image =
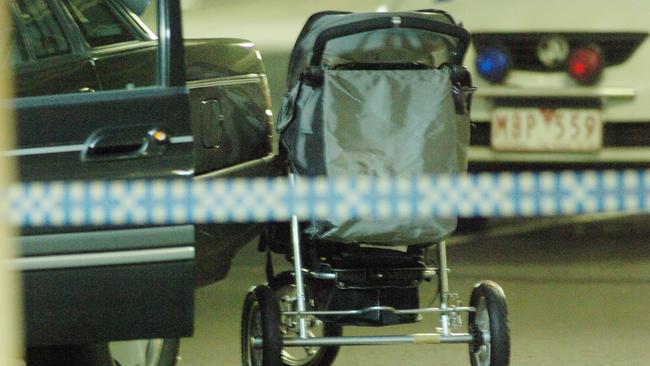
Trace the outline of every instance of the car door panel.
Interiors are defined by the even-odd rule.
[[[138,87],[152,85],[155,81],[155,69],[151,66],[156,64],[157,50],[155,41],[147,41],[108,47],[98,51],[92,51],[92,56],[95,61],[95,65],[98,77],[104,90],[109,90]]]
[[[21,271],[24,285],[23,303],[26,322],[26,339],[29,346],[95,342],[126,339],[190,336],[193,328],[193,290],[196,282],[195,241],[194,227],[190,226],[191,232],[180,239],[171,241],[159,236],[154,248],[143,248],[142,244],[151,234],[140,228],[83,228],[79,231],[64,228],[28,230],[29,236],[18,241],[22,256],[11,263]],[[189,125],[187,88],[176,87],[105,92],[89,95],[61,95],[45,97],[21,98],[17,103],[17,149],[3,153],[17,158],[21,181],[41,181],[79,179],[109,179],[170,177],[179,172],[192,172],[192,141]],[[100,158],[84,158],[92,137],[107,130],[116,129],[136,131],[135,138],[155,128],[176,137],[191,136],[180,144],[168,142],[161,153],[126,158],[122,153],[105,154]],[[92,236],[98,230],[111,239],[102,241]],[[176,227],[158,227],[156,231],[164,233]],[[57,246],[58,241],[68,245]]]
[[[16,149],[3,154],[17,157],[20,179],[27,181],[39,180],[130,178],[173,176],[179,172],[191,171],[193,167],[191,130],[187,118],[189,112],[187,108],[187,92],[184,88],[168,89],[144,88],[131,91],[114,91],[93,95],[61,95],[21,99],[17,101],[18,116]],[[163,131],[171,137],[159,154],[145,154],[129,157],[127,152],[106,153],[88,159],[88,152],[94,135],[103,133],[108,128],[125,130],[127,136],[135,140],[148,138],[147,131],[158,130]]]
[[[65,57],[49,60],[48,62],[29,65],[19,65],[16,70],[17,75],[14,92],[17,97],[24,97],[48,94],[88,92],[93,92],[100,89],[99,83],[95,73],[94,66],[90,60],[75,56],[69,57]]]
[[[195,228],[190,225],[163,228],[125,228],[121,229],[25,236],[16,239],[22,256],[12,262],[13,268],[22,272],[24,294],[23,299],[26,329],[26,344],[31,345],[49,345],[105,342],[111,340],[188,335],[192,334],[193,294],[195,279],[194,246]]]
[[[19,98],[0,104],[0,108],[13,107],[16,113],[16,147],[0,155],[17,161],[19,177],[22,182],[65,180],[100,180],[142,178],[167,178],[193,174],[193,139],[189,113],[189,92],[184,83],[182,67],[184,57],[180,32],[180,7],[177,0],[158,0],[167,11],[160,14],[166,27],[158,50],[152,42],[147,43],[148,83],[116,84],[115,91],[102,87],[95,73],[95,64],[88,51],[74,53],[82,56],[67,64],[56,56],[45,62],[37,62],[37,67],[18,69],[18,76],[42,84],[31,89],[33,93],[21,92],[19,80]],[[21,237],[16,238],[20,255],[10,264],[22,274],[24,315],[26,320],[25,333],[28,346],[76,344],[129,339],[190,336],[193,328],[193,293],[196,280],[195,229],[193,225],[153,227],[32,227],[21,230]],[[87,71],[96,84],[86,83],[80,70]],[[70,80],[60,81],[55,78],[68,76]],[[67,24],[64,29],[74,29],[74,24]],[[54,12],[65,22],[63,14]]]

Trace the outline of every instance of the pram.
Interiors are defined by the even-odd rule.
[[[481,281],[472,290],[469,306],[463,307],[449,290],[445,238],[455,229],[456,219],[362,221],[358,220],[303,222],[294,214],[290,224],[272,224],[260,242],[260,250],[266,250],[268,284],[253,287],[246,298],[242,318],[242,356],[244,365],[287,365],[316,366],[333,364],[340,346],[365,345],[467,343],[472,365],[502,366],[509,364],[510,342],[504,291],[493,281]],[[278,128],[291,177],[326,175],[332,177],[348,175],[405,176],[466,171],[472,86],[471,77],[462,64],[470,35],[446,13],[433,10],[415,12],[373,13],[324,12],[313,15],[303,28],[292,54],[288,80],[289,88],[278,119]],[[416,322],[426,313],[440,314],[440,326],[430,333],[388,336],[342,336],[342,326],[384,326]],[[418,287],[423,281],[437,284],[438,307],[420,307]],[[293,272],[274,273],[271,251],[282,254],[293,264]],[[455,332],[461,328],[463,313],[469,314],[467,332]]]

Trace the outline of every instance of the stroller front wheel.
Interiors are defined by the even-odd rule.
[[[242,316],[241,339],[241,345],[243,365],[248,366],[282,366],[281,358],[282,340],[280,329],[279,311],[278,302],[272,290],[267,285],[259,285],[249,292],[245,300]],[[260,348],[253,347],[253,338],[261,338],[264,345]]]
[[[468,321],[470,332],[476,336],[476,341],[470,345],[469,353],[471,366],[509,366],[510,352],[510,335],[507,309],[504,292],[499,285],[491,281],[482,281],[475,286],[471,295],[470,306],[476,308],[476,312],[470,312]]]
[[[329,366],[334,362],[339,350],[339,346],[291,348],[283,349],[281,354],[282,364],[286,366]],[[282,272],[273,278],[269,283],[269,285],[273,291],[282,311],[293,311],[297,310],[295,280],[292,272]],[[338,324],[328,322],[324,322],[312,316],[308,318],[308,332],[310,336],[338,337],[342,335],[342,326]],[[293,317],[282,315],[280,316],[281,330],[282,336],[294,337],[298,337],[297,320]],[[310,292],[308,286],[306,291]]]

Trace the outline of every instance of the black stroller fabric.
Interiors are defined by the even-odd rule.
[[[289,81],[290,89],[284,100],[279,117],[278,128],[292,168],[297,175],[357,176],[362,175],[404,177],[466,171],[469,140],[469,108],[457,108],[459,93],[465,100],[470,91],[461,89],[454,83],[451,65],[458,41],[449,36],[418,29],[392,28],[359,33],[329,40],[321,61],[322,75],[317,75],[318,81],[305,77],[315,40],[319,33],[331,27],[357,22],[375,17],[393,17],[408,16],[454,25],[447,15],[431,13],[368,13],[344,14],[336,13],[312,17],[301,34],[293,53]],[[306,231],[314,238],[345,243],[381,245],[399,245],[426,244],[441,240],[455,229],[456,217],[430,219],[399,219],[382,221],[334,220],[311,223]]]

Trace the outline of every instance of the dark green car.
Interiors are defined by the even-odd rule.
[[[238,39],[208,39],[182,40],[178,0],[162,0],[146,9],[142,19],[158,25],[150,28],[135,14],[147,0],[12,0],[14,52],[11,57],[15,75],[16,147],[0,154],[17,160],[21,182],[58,180],[191,177],[196,180],[221,176],[264,176],[278,173],[267,81],[260,54],[250,42]],[[121,365],[166,365],[174,363],[178,344],[174,339],[192,334],[194,287],[224,279],[236,250],[259,235],[260,226],[234,224],[230,225],[185,225],[157,227],[135,227],[131,226],[23,228],[18,241],[20,256],[11,263],[22,274],[29,364],[54,364],[52,353],[62,354],[62,364],[89,363],[87,357]],[[145,339],[139,342],[115,343],[111,341]]]

